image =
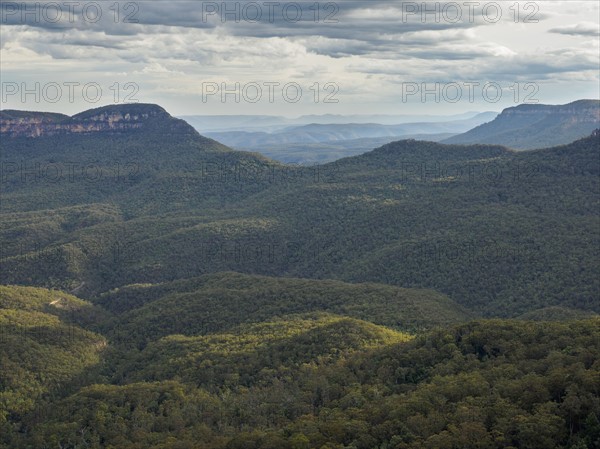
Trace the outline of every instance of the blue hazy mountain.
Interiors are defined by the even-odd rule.
[[[568,143],[588,135],[595,129],[600,126],[600,100],[579,100],[568,104],[559,105],[525,104],[505,109],[494,120],[480,125],[462,134],[445,139],[443,143],[464,144],[482,143],[503,145],[516,149],[524,150]]]

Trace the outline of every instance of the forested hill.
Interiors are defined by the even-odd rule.
[[[600,407],[598,400],[600,323],[597,318],[560,323],[511,320],[489,320],[447,325],[413,335],[346,315],[360,302],[333,313],[314,311],[281,316],[277,308],[265,307],[249,321],[206,333],[188,329],[187,335],[165,334],[138,351],[135,334],[115,333],[115,327],[102,336],[102,321],[112,321],[110,313],[65,293],[25,287],[0,287],[0,353],[3,363],[0,370],[0,448],[18,449],[63,447],[116,448],[280,449],[493,448],[595,449],[600,447]],[[253,279],[229,273],[192,282],[234,287],[251,286]],[[122,324],[137,324],[141,330],[154,328],[153,316],[143,312],[137,316],[123,316]],[[183,314],[192,302],[184,295],[173,295],[166,307]],[[390,301],[363,305],[365,313],[386,306],[392,316],[399,309]],[[344,286],[320,284],[318,288],[329,295]],[[177,323],[167,316],[165,325]]]
[[[466,321],[476,316],[438,292],[422,289],[406,289],[374,283],[352,284],[329,280],[315,280],[259,276],[228,272],[223,272],[184,280],[148,285],[140,284],[122,287],[102,295],[93,301],[115,315],[103,325],[104,331],[116,341],[143,346],[164,336],[173,334],[194,335],[228,331],[239,324],[264,321],[276,316],[321,312],[337,314],[365,320],[399,330],[413,332]]]
[[[321,166],[293,167],[275,163],[257,155],[229,150],[191,130],[189,134],[168,134],[172,118],[166,117],[150,129],[119,133],[86,133],[1,139],[4,168],[2,213],[2,282],[57,287],[68,290],[83,285],[78,293],[90,298],[110,289],[136,283],[154,283],[189,278],[220,271],[305,278],[328,278],[351,282],[377,282],[401,287],[435,289],[475,312],[493,316],[515,316],[550,305],[598,311],[597,248],[600,240],[598,210],[598,134],[562,146],[519,153],[500,146],[481,145],[465,146],[408,140],[391,143],[365,154]]]
[[[219,197],[239,197],[241,193],[228,189],[206,188],[213,178],[234,179],[241,167],[260,164],[266,167],[278,165],[257,154],[235,151],[211,139],[202,136],[183,120],[172,117],[161,106],[142,104],[126,104],[92,109],[70,117],[53,114],[7,110],[0,112],[0,123],[3,172],[2,186],[6,200],[3,205],[3,211],[19,211],[50,209],[95,203],[118,204],[125,210],[131,211],[150,208],[157,213],[159,208],[178,207],[184,196],[193,199],[198,206],[211,201],[220,202]],[[195,185],[191,191],[187,183]]]

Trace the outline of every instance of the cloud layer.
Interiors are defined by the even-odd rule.
[[[389,113],[456,111],[457,105],[443,97],[414,95],[403,101],[403,90],[409,82],[433,90],[436,83],[496,83],[504,92],[497,104],[485,100],[478,87],[472,104],[466,97],[457,103],[461,110],[498,109],[523,99],[523,84],[536,83],[538,101],[548,103],[569,101],[565,88],[575,95],[598,97],[599,43],[599,24],[588,19],[599,15],[596,2],[482,2],[476,7],[466,2],[391,2],[374,0],[334,2],[204,2],[173,1],[48,3],[40,2],[1,2],[2,81],[25,88],[55,82],[96,83],[104,87],[101,103],[120,101],[128,94],[121,86],[132,82],[139,88],[135,97],[141,101],[161,103],[177,114],[210,113],[268,113],[272,114],[384,112]],[[43,96],[8,94],[3,83],[2,107],[54,110],[65,108],[70,112],[91,107],[77,91],[72,103],[63,99],[52,105]],[[279,83],[272,99],[265,93],[259,102],[251,103],[241,90],[250,83]],[[298,103],[288,102],[278,89],[287,83],[297,83],[303,90]],[[219,93],[206,97],[206,83],[213,83],[239,92],[223,97]],[[336,102],[322,102],[333,90],[324,85],[337,85]]]

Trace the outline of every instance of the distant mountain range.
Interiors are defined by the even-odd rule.
[[[363,138],[388,137],[393,137],[417,134],[457,133],[465,131],[477,125],[493,119],[497,113],[486,112],[467,119],[442,122],[431,122],[409,123],[394,125],[384,125],[376,123],[313,124],[289,127],[272,133],[262,132],[231,131],[223,132],[209,132],[204,134],[236,149],[252,149],[259,150],[263,147],[278,145],[324,143]]]
[[[438,122],[446,122],[470,119],[481,112],[467,112],[462,114],[444,115],[420,115],[416,114],[392,115],[371,114],[335,115],[337,114],[306,115],[295,118],[290,118],[281,116],[259,115],[187,115],[178,117],[189,123],[202,134],[211,132],[244,131],[252,132],[256,131],[273,132],[295,126],[314,124],[376,123],[383,125],[395,125],[409,123]]]
[[[464,133],[445,139],[442,143],[463,144],[483,143],[503,145],[515,149],[524,150],[568,143],[588,135],[595,129],[600,127],[600,100],[581,100],[563,105],[524,104],[506,109],[492,121],[480,125]]]
[[[360,154],[390,142],[410,138],[453,144],[466,144],[481,143],[502,145],[519,150],[539,148],[568,143],[588,135],[600,125],[600,100],[579,100],[565,105],[525,104],[505,109],[499,114],[493,112],[469,113],[453,116],[434,116],[422,117],[423,121],[407,122],[413,116],[337,116],[333,115],[307,116],[291,119],[269,116],[201,116],[189,116],[190,122],[203,134],[238,150],[254,151],[281,162],[307,164],[331,162],[341,158]],[[368,123],[358,121],[366,118],[374,120]],[[313,123],[302,123],[312,119]],[[398,123],[388,123],[395,119]]]
[[[256,151],[269,158],[280,162],[305,165],[321,164],[335,161],[347,157],[359,155],[378,147],[394,141],[409,139],[422,140],[437,142],[451,137],[453,133],[440,133],[438,134],[411,134],[400,136],[368,137],[355,139],[331,141],[327,142],[287,144],[279,145],[270,145],[254,149],[249,151]]]
[[[413,138],[434,141],[442,140],[469,129],[486,121],[492,120],[497,114],[492,112],[469,115],[465,118],[450,120],[446,117],[437,117],[438,121],[402,123],[390,125],[379,123],[369,123],[349,122],[353,119],[368,118],[379,118],[385,121],[390,118],[386,116],[347,116],[344,123],[312,123],[299,126],[289,126],[272,130],[264,129],[254,131],[231,129],[218,132],[205,132],[204,134],[238,150],[254,151],[281,162],[304,164],[331,162],[341,158],[361,154],[383,144],[402,139]],[[344,116],[318,116],[319,119],[335,119],[340,122]],[[196,121],[198,131],[203,126]],[[255,122],[254,129],[259,129]],[[260,116],[257,123],[261,122]]]

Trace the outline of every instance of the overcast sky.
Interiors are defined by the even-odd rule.
[[[172,114],[261,114],[295,116],[305,114],[445,114],[503,109],[526,100],[552,104],[564,103],[582,98],[600,98],[599,1],[542,1],[454,2],[426,2],[428,13],[420,10],[420,3],[397,1],[289,2],[213,2],[157,1],[111,2],[38,2],[39,7],[21,2],[2,2],[1,49],[2,108],[55,111],[71,114],[94,107],[131,100],[160,104]],[[423,86],[432,91],[422,98]],[[222,97],[222,86],[232,92]],[[23,97],[23,89],[32,91]]]

